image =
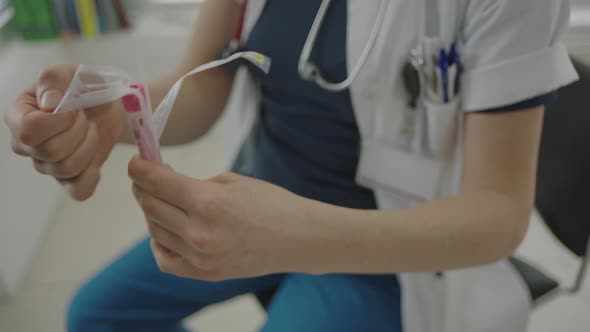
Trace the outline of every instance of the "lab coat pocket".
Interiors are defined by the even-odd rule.
[[[360,161],[357,173],[357,183],[376,190],[381,189],[394,194],[404,196],[408,201],[409,205],[434,199],[438,196],[441,172],[443,165],[440,161],[411,151],[406,151],[385,143],[373,141],[364,141]]]
[[[456,147],[458,141],[459,125],[460,98],[456,97],[448,103],[437,103],[432,101],[427,98],[423,99],[423,107],[425,115],[425,147],[426,151],[432,158],[442,160],[448,160],[451,156]]]

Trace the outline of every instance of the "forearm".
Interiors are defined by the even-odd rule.
[[[223,112],[233,84],[233,73],[223,68],[216,68],[185,79],[172,113],[161,141],[165,145],[175,145],[189,142],[202,136],[210,129]],[[217,59],[219,53],[229,42],[233,38],[239,19],[240,9],[235,0],[207,0],[200,5],[198,18],[193,28],[193,33],[183,59],[176,74],[172,76],[174,80],[200,65]],[[171,85],[170,81],[162,80],[163,86],[167,83]],[[164,94],[159,97],[163,98]]]
[[[430,202],[413,208],[392,211],[360,210],[347,209],[310,201],[309,217],[302,226],[303,238],[294,262],[302,264],[294,269],[312,273],[389,273],[439,271],[486,264],[510,255],[522,240],[527,228],[531,207],[522,201],[501,193],[487,192],[474,192],[451,198]]]
[[[500,114],[470,113],[465,118],[461,194],[455,197],[437,200],[406,209],[391,211],[363,211],[340,208],[315,202],[308,202],[306,216],[299,220],[302,224],[299,237],[305,239],[301,244],[303,256],[292,261],[301,262],[302,271],[322,273],[332,272],[387,273],[418,271],[440,271],[489,263],[510,255],[522,240],[526,231],[534,200],[537,158],[544,111],[543,106],[525,110]]]
[[[162,145],[175,145],[190,142],[204,135],[213,125],[222,113],[229,96],[233,82],[233,73],[223,68],[217,68],[186,78],[178,95],[161,140]],[[199,16],[195,23],[191,37],[183,58],[176,70],[169,74],[162,76],[148,84],[152,106],[155,110],[174,83],[186,73],[200,65],[217,59],[219,52],[232,38],[238,21],[239,13],[239,8],[234,0],[209,0],[201,4],[199,10]],[[122,142],[133,142],[132,133],[128,131],[123,137]]]

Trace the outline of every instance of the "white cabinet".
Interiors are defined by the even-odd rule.
[[[9,138],[9,132],[3,122],[0,125],[0,295],[9,294],[17,289],[39,244],[43,238],[44,232],[53,216],[60,194],[59,188],[51,179],[38,175],[33,172],[30,160],[15,156],[10,149]],[[28,47],[15,43],[4,47],[0,52],[0,93],[1,113],[21,89],[30,84],[40,68],[46,64],[63,61],[63,51],[54,44],[45,44]]]

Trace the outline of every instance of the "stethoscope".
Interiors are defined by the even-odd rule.
[[[315,83],[322,88],[329,91],[336,92],[342,91],[348,89],[352,84],[365,64],[369,56],[375,45],[378,34],[381,30],[389,1],[387,0],[380,0],[380,5],[378,15],[375,23],[365,47],[355,65],[352,69],[349,75],[344,81],[337,83],[330,82],[323,78],[320,70],[317,66],[310,62],[310,57],[319,32],[322,25],[331,2],[331,0],[323,0],[317,13],[305,43],[300,56],[298,64],[298,73],[303,80],[310,81]]]
[[[333,92],[338,92],[343,91],[349,88],[357,77],[365,64],[376,43],[378,35],[382,28],[389,0],[380,0],[380,4],[376,21],[370,34],[367,42],[359,58],[347,78],[343,81],[338,83],[330,82],[323,78],[321,70],[309,60],[318,35],[332,0],[323,0],[319,8],[299,58],[298,67],[298,72],[302,80],[313,82],[323,89]],[[424,62],[418,52],[415,49],[411,54],[408,61],[404,67],[403,74],[404,85],[409,96],[409,106],[415,108],[417,100],[421,93],[421,87],[423,83],[422,67]],[[223,49],[220,55],[223,58],[227,58],[240,49],[240,38],[243,26],[247,0],[243,0],[241,19],[234,37],[227,47]]]
[[[323,76],[319,68],[309,60],[312,51],[332,0],[323,0],[315,17],[300,55],[297,70],[302,80],[313,82],[323,89],[334,92],[344,91],[350,87],[367,61],[383,25],[389,0],[380,0],[379,11],[378,15],[366,45],[356,63],[345,80],[339,83],[328,82]],[[230,42],[220,53],[220,58],[226,58],[237,52],[241,49],[240,40],[244,23],[244,18],[248,0],[242,0],[242,11],[239,24],[233,38]]]
[[[348,76],[344,81],[337,83],[330,82],[323,78],[320,70],[317,66],[310,62],[310,56],[318,34],[330,5],[331,0],[323,0],[317,13],[303,48],[298,63],[298,73],[303,80],[314,82],[323,89],[334,92],[339,92],[348,89],[352,84],[365,64],[369,56],[375,45],[378,35],[381,30],[389,1],[387,0],[380,0],[380,4],[377,18],[365,47],[355,65]],[[424,78],[422,74],[424,62],[419,51],[415,49],[411,53],[409,58],[404,67],[402,72],[403,76],[404,86],[409,97],[408,105],[413,109],[417,107],[417,100],[422,93],[421,89],[424,84],[423,82]]]

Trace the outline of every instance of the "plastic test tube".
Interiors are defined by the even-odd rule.
[[[142,85],[130,85],[131,88],[138,90],[138,94],[129,94],[123,97],[122,100],[128,120],[141,156],[143,159],[157,163],[161,165],[162,161],[159,142],[154,130],[151,111],[149,108],[149,101],[145,89]],[[143,101],[139,100],[138,96],[142,96]]]

